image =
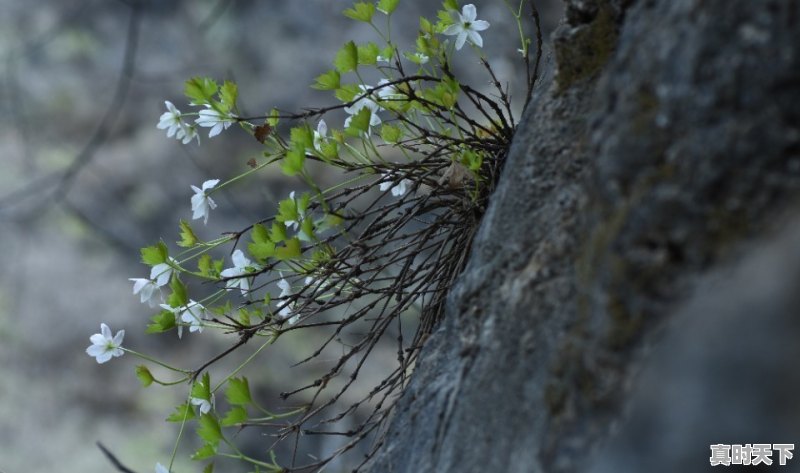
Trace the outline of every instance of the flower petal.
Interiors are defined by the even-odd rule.
[[[469,4],[462,7],[461,21],[467,23],[471,23],[475,21],[477,17],[476,8],[473,4]]]
[[[483,46],[482,38],[478,32],[470,30],[467,34],[468,34],[470,42],[475,45],[479,47]]]
[[[482,31],[488,29],[490,25],[487,21],[481,20],[477,20],[473,22],[472,21],[471,28],[472,29],[476,31]]]
[[[455,46],[456,50],[460,50],[463,46],[466,40],[467,36],[467,31],[463,30],[462,30],[457,37]]]

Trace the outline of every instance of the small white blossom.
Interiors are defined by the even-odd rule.
[[[477,20],[476,7],[472,4],[468,4],[463,7],[461,13],[455,12],[452,13],[453,19],[455,23],[450,26],[442,33],[446,35],[457,35],[455,46],[456,50],[460,50],[468,39],[474,46],[482,47],[483,43],[479,31],[486,30],[490,26],[488,22],[481,20]]]
[[[207,195],[209,191],[215,187],[219,183],[219,179],[215,179],[211,180],[208,180],[203,183],[201,189],[193,185],[190,188],[196,193],[191,198],[191,202],[193,214],[191,218],[195,219],[204,218],[204,224],[207,224],[208,217],[211,210],[215,209],[217,205],[211,197]]]
[[[133,293],[134,295],[139,294],[141,303],[147,302],[150,307],[155,307],[158,303],[158,299],[160,299],[161,292],[156,280],[143,278],[129,278],[129,280],[134,282]],[[158,295],[158,297],[154,299],[153,295]]]
[[[172,274],[174,270],[173,266],[167,262],[154,265],[151,269],[150,280],[154,280],[157,287],[162,287],[169,283]],[[168,257],[170,263],[177,264],[173,257]],[[136,289],[134,287],[134,293],[136,293]]]
[[[157,127],[159,129],[167,129],[167,137],[172,137],[179,133],[184,124],[182,120],[181,112],[169,101],[165,101],[167,111],[161,115]]]
[[[412,180],[406,179],[401,179],[399,183],[395,183],[394,181],[388,180],[380,183],[379,187],[380,191],[385,191],[391,189],[392,196],[398,197],[402,196],[407,192],[407,188],[413,184]],[[383,179],[389,179],[393,176],[390,174],[383,174]]]
[[[107,362],[113,357],[117,357],[121,356],[125,353],[121,347],[125,333],[124,329],[119,331],[112,337],[110,328],[103,322],[101,325],[101,333],[93,334],[90,338],[92,345],[86,349],[86,353],[90,356],[95,357],[97,362],[101,364]]]
[[[222,277],[229,278],[239,277],[235,279],[231,279],[226,282],[226,288],[231,289],[238,287],[240,288],[242,295],[246,295],[249,290],[249,279],[245,277],[241,277],[249,272],[248,267],[252,267],[253,263],[247,258],[241,250],[236,249],[231,256],[234,267],[223,270],[220,274]]]
[[[381,108],[369,94],[357,100],[353,105],[344,108],[344,111],[350,115],[345,121],[344,126],[346,128],[348,127],[352,119],[353,115],[355,115],[365,108],[370,109],[370,118],[369,127],[377,126],[381,124],[381,119],[377,114]],[[364,85],[359,85],[360,91],[359,95],[363,94],[371,88]]]
[[[294,314],[296,304],[287,302],[278,310],[278,316],[284,320],[288,318],[288,324],[293,325],[299,321],[299,314]],[[280,298],[291,297],[293,293],[290,283],[283,278],[276,284],[281,289]]]
[[[191,125],[183,124],[183,125],[176,135],[176,139],[181,140],[182,144],[186,144],[190,143],[194,139],[196,139],[199,145],[199,135],[195,126]]]
[[[159,463],[157,463],[155,467],[155,473],[170,473],[168,469],[161,464]]]
[[[391,58],[387,58],[381,55],[379,55],[376,57],[376,61],[379,62],[391,63]]]
[[[225,129],[229,128],[235,121],[236,116],[233,114],[224,115],[207,105],[207,109],[202,110],[198,113],[198,117],[195,121],[199,126],[212,128],[209,132],[209,139],[221,133]]]
[[[327,141],[327,134],[328,130],[326,122],[322,118],[318,123],[317,128],[313,134],[313,145],[315,150],[322,153],[322,149],[321,147],[323,142]]]
[[[205,399],[193,397],[190,398],[190,403],[193,405],[198,406],[201,414],[207,414],[211,409],[214,403],[214,398],[212,394],[211,401]]]
[[[430,57],[422,53],[416,52],[410,55],[415,58],[415,60],[418,64],[423,65],[429,62]]]
[[[381,88],[376,92],[381,100],[392,100],[401,99],[405,96],[397,89],[396,85],[389,85]],[[379,87],[390,82],[388,79],[381,79],[377,85]]]
[[[190,333],[196,332],[201,333],[203,329],[203,320],[205,317],[206,309],[203,305],[191,299],[186,305],[176,307],[172,307],[166,304],[160,304],[160,307],[175,314],[176,322],[178,325],[178,337],[182,337],[183,326],[182,322],[189,325],[189,329]]]

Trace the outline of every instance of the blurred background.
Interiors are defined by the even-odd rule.
[[[185,389],[141,388],[133,370],[138,361],[129,355],[100,366],[83,352],[102,321],[126,332],[125,345],[189,368],[227,347],[231,340],[212,332],[177,340],[173,333],[145,336],[144,329],[152,311],[131,294],[130,278],[146,276],[149,269],[139,263],[139,249],[163,238],[171,246],[176,238],[178,219],[190,219],[190,187],[212,178],[226,179],[242,172],[248,159],[259,156],[259,144],[236,126],[210,141],[204,132],[200,145],[182,145],[155,127],[167,99],[186,111],[182,82],[195,74],[237,81],[243,115],[261,115],[273,107],[289,110],[331,104],[331,95],[308,88],[316,76],[330,68],[332,59],[343,42],[377,40],[371,29],[340,16],[350,1],[296,0],[292,1],[202,0],[185,1],[33,0],[0,0],[0,246],[3,254],[0,281],[0,472],[13,473],[33,471],[106,472],[114,470],[95,445],[100,440],[127,466],[139,472],[151,471],[157,461],[167,464],[178,427],[163,420],[185,396]],[[266,169],[230,193],[222,192],[207,227],[195,227],[209,239],[262,218],[300,182],[287,181],[277,169]],[[485,50],[499,78],[509,81],[512,95],[522,99],[523,65],[517,54],[516,27],[502,0],[475,1],[479,16],[492,24],[483,35]],[[314,336],[286,339],[260,364],[248,373],[256,396],[267,406],[280,405],[277,394],[294,386],[315,367],[288,369],[313,348]],[[403,48],[412,45],[420,15],[434,17],[437,4],[420,0],[403,0],[393,19],[393,35]],[[561,13],[559,0],[538,1],[546,36],[554,27]],[[489,87],[473,55],[456,65],[472,85]],[[198,445],[190,431],[180,449],[175,471],[200,471],[187,457]],[[336,448],[338,439],[308,439],[306,454],[321,455]],[[268,441],[253,434],[253,449],[265,449]],[[338,471],[353,463],[344,458],[328,471]],[[233,463],[224,471],[241,471]],[[380,356],[374,371],[380,374]]]

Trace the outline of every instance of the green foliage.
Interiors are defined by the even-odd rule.
[[[252,403],[252,399],[250,393],[249,383],[247,378],[231,378],[228,382],[228,387],[225,392],[227,401],[233,405],[245,406]]]
[[[141,261],[150,266],[168,263],[171,273],[169,288],[159,287],[170,309],[153,314],[145,331],[158,334],[187,324],[177,318],[190,303],[202,313],[202,328],[232,336],[233,347],[199,367],[203,374],[144,357],[173,372],[177,378],[155,379],[147,366],[137,365],[136,374],[143,386],[154,384],[184,386],[191,400],[178,406],[166,421],[191,425],[203,443],[191,457],[197,461],[222,456],[249,462],[259,471],[284,471],[270,450],[270,462],[245,456],[224,433],[247,427],[261,429],[281,441],[309,426],[308,419],[323,416],[339,420],[348,413],[335,414],[335,402],[351,385],[343,380],[354,359],[364,360],[398,318],[418,313],[418,330],[411,339],[400,338],[401,364],[363,399],[396,399],[429,331],[440,318],[445,294],[459,270],[504,159],[516,122],[508,96],[478,47],[454,48],[455,38],[442,36],[460,9],[457,0],[446,0],[435,18],[419,18],[419,32],[412,47],[405,48],[391,38],[391,20],[400,0],[357,1],[343,15],[377,29],[376,42],[346,43],[336,53],[332,69],[317,75],[311,88],[331,92],[340,103],[295,113],[272,110],[254,119],[231,117],[237,110],[238,88],[235,83],[196,76],[185,82],[185,94],[194,106],[213,108],[228,123],[236,121],[246,130],[253,146],[263,146],[243,171],[213,189],[229,186],[272,165],[302,184],[266,215],[259,215],[253,224],[208,237],[204,227],[181,220],[174,260],[163,242],[141,249]],[[315,383],[287,393],[314,392],[293,410],[265,410],[254,399],[248,379],[239,374],[253,360],[265,360],[260,352],[286,333],[310,329],[330,332],[308,340],[341,340],[343,353]],[[477,53],[495,90],[462,84],[451,66],[454,55]],[[211,385],[209,370],[221,370],[220,358],[239,356],[218,386]],[[370,422],[382,422],[392,406],[388,403],[374,412]],[[326,168],[325,176],[341,176],[341,182],[317,182],[320,167]],[[224,404],[206,409],[223,387]],[[310,473],[324,468],[331,456],[307,468]],[[308,359],[325,364],[322,348]],[[353,428],[352,436],[362,436],[367,426]],[[522,37],[521,13],[513,13]],[[373,24],[376,10],[387,16]],[[263,192],[268,197],[284,190],[277,188]],[[350,83],[342,83],[342,74],[352,73]],[[331,385],[344,390],[331,397]],[[531,40],[520,37],[524,52]],[[354,335],[364,342],[346,344]],[[191,338],[200,339],[196,324]],[[258,185],[272,185],[269,176]],[[212,462],[203,470],[212,473]],[[347,126],[340,125],[345,112]]]
[[[223,437],[220,425],[216,417],[210,414],[202,414],[198,421],[198,425],[196,432],[200,438],[204,440],[209,445],[216,447],[222,439]]]
[[[154,381],[154,379],[148,368],[144,365],[137,365],[135,371],[137,376],[141,383],[143,387],[147,387],[151,385]]]
[[[368,132],[369,130],[372,111],[367,107],[363,108],[357,113],[353,115],[349,125],[345,132],[349,135],[356,137]]]
[[[181,239],[177,243],[178,246],[185,247],[192,247],[196,245],[199,241],[196,235],[191,227],[189,223],[182,219],[181,219],[179,224],[180,230],[180,235]]]
[[[152,266],[166,262],[168,257],[168,251],[167,246],[162,242],[160,242],[155,245],[141,249],[141,260],[144,264]]]
[[[218,91],[219,88],[217,82],[207,77],[194,77],[185,82],[184,94],[196,105],[203,105],[212,103],[214,94]]]
[[[387,15],[389,15],[394,12],[398,5],[400,0],[380,0],[377,5],[377,10]]]
[[[344,11],[343,14],[347,17],[358,21],[370,23],[375,11],[375,6],[373,3],[361,2],[356,2],[353,7]]]
[[[193,407],[187,402],[180,405],[176,407],[175,411],[166,418],[166,422],[181,423],[185,421],[194,419],[196,416]]]
[[[358,63],[358,49],[353,41],[349,41],[338,51],[334,60],[334,66],[339,73],[345,73],[356,70]]]
[[[339,72],[336,70],[330,70],[320,75],[315,79],[315,83],[312,87],[319,90],[337,90],[340,86],[340,81],[341,77]]]
[[[179,307],[183,306],[187,304],[189,300],[187,290],[185,285],[181,282],[179,278],[175,277],[171,278],[170,287],[172,292],[167,300],[169,305],[172,307]]]
[[[366,44],[358,46],[357,49],[358,65],[375,65],[377,61],[377,57],[381,52],[379,48],[375,43],[370,42]]]
[[[245,408],[240,406],[237,406],[232,408],[227,412],[225,416],[220,422],[222,427],[228,427],[241,424],[247,421],[249,417]]]

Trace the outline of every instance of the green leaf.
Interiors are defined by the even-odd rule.
[[[358,51],[354,41],[349,41],[338,51],[334,60],[334,65],[337,71],[344,73],[356,70],[358,63]]]
[[[210,443],[206,443],[199,449],[195,453],[191,455],[191,460],[201,460],[213,457],[217,454],[217,445]],[[208,465],[211,466],[213,472],[213,464]]]
[[[198,270],[201,275],[205,277],[211,278],[215,278],[217,276],[215,271],[214,271],[212,259],[210,255],[206,253],[201,256],[198,261]]]
[[[298,174],[302,171],[306,157],[305,153],[307,148],[295,145],[287,152],[281,164],[281,168],[284,174],[290,177]]]
[[[265,226],[261,224],[255,224],[251,231],[251,237],[254,242],[259,243],[263,243],[270,242],[269,233]]]
[[[302,252],[301,248],[301,244],[300,240],[296,237],[286,241],[285,246],[276,249],[276,258],[280,260],[289,260],[294,259],[300,256]]]
[[[302,125],[297,127],[293,127],[290,132],[291,147],[305,150],[313,147],[313,132],[307,124]]]
[[[192,386],[191,393],[191,397],[205,400],[210,401],[211,397],[210,386],[210,376],[208,372],[205,372],[201,380],[195,382]]]
[[[220,422],[223,427],[227,427],[243,423],[248,419],[247,411],[244,407],[238,406],[228,411],[225,416]]]
[[[250,393],[248,378],[241,377],[243,378],[231,378],[228,382],[228,386],[226,390],[226,398],[230,404],[235,405],[245,406],[252,403],[252,399]]]
[[[274,256],[275,252],[275,244],[270,241],[264,242],[253,242],[248,244],[248,250],[251,255],[259,261],[263,261],[268,259]]]
[[[246,326],[252,325],[251,324],[251,320],[250,315],[248,310],[244,308],[240,308],[242,309],[239,309],[239,319],[240,323]]]
[[[450,10],[454,10],[458,11],[460,8],[457,0],[444,0],[443,6],[447,9]]]
[[[175,327],[176,323],[174,312],[164,310],[152,317],[151,322],[146,329],[146,333],[150,334],[155,333],[163,333]]]
[[[315,238],[314,231],[314,223],[312,219],[308,218],[309,219],[305,219],[301,222],[300,229],[298,236],[301,240],[311,242]]]
[[[182,219],[181,219],[179,224],[180,228],[180,234],[181,240],[177,242],[177,245],[183,247],[192,247],[198,243],[198,239],[194,232],[189,223]]]
[[[165,244],[161,241],[155,245],[141,249],[141,259],[143,263],[152,266],[166,262],[168,257],[168,250]]]
[[[275,251],[275,244],[270,239],[268,230],[262,224],[255,224],[251,232],[251,235],[253,242],[248,245],[248,250],[252,256],[259,260],[265,260],[273,256]]]
[[[211,104],[213,96],[218,91],[218,84],[213,80],[206,77],[196,77],[186,80],[184,92],[187,97],[191,99],[194,105],[200,105]]]
[[[238,94],[238,90],[237,85],[233,82],[226,80],[223,85],[220,89],[219,94],[220,103],[224,112],[229,112],[235,107]]]
[[[317,222],[317,231],[322,232],[338,227],[343,222],[343,218],[339,216],[332,214],[327,214],[321,221]]]
[[[206,465],[207,466],[203,469],[203,473],[213,473],[214,468],[214,464],[213,462]]]
[[[361,89],[355,84],[345,84],[336,90],[335,95],[341,102],[346,103],[351,101],[358,95],[362,93]]]
[[[368,107],[363,107],[357,114],[353,115],[346,130],[346,134],[353,136],[360,136],[368,131],[372,112]]]
[[[153,383],[154,379],[148,368],[144,365],[139,365],[135,367],[136,376],[140,381],[143,387],[148,387]]]
[[[169,415],[166,419],[167,422],[181,422],[195,418],[194,408],[188,403],[184,403],[176,407],[176,411]]]
[[[315,79],[315,84],[311,87],[318,90],[334,90],[339,88],[340,84],[340,79],[341,77],[339,72],[335,70],[331,70],[322,74]]]
[[[374,43],[370,42],[366,44],[358,46],[357,50],[358,58],[358,63],[361,65],[374,65],[377,61],[377,57],[380,53],[379,47]]]
[[[216,418],[209,414],[203,414],[199,419],[196,431],[198,435],[207,443],[216,446],[223,437],[220,426]]]
[[[274,128],[278,125],[280,112],[277,108],[273,108],[270,112],[269,116],[266,120],[269,125]]]
[[[353,5],[353,8],[347,9],[342,13],[347,17],[355,20],[369,23],[370,22],[375,11],[375,5],[372,3],[362,2],[358,2]]]
[[[276,220],[280,222],[295,221],[299,218],[297,207],[297,203],[294,199],[290,198],[286,198],[279,202],[279,212],[277,216],[276,215]]]
[[[186,287],[177,277],[172,277],[170,285],[172,292],[168,298],[168,302],[171,307],[179,307],[188,304],[188,296],[187,292]]]
[[[287,239],[286,226],[281,222],[274,222],[271,227],[270,234],[270,240],[273,242],[278,243],[283,241]]]
[[[395,53],[394,45],[393,47],[390,43],[381,51],[380,56],[385,59],[391,62],[392,59]]]
[[[398,6],[399,0],[380,0],[377,5],[377,10],[389,16]]]
[[[388,124],[383,124],[381,128],[380,135],[382,139],[388,143],[397,143],[402,136],[402,131],[399,127]]]

